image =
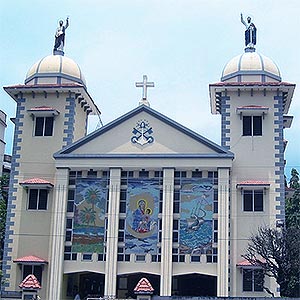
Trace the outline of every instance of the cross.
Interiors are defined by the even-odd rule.
[[[154,87],[154,82],[148,82],[147,79],[147,75],[143,75],[143,82],[137,82],[135,83],[136,87],[142,87],[143,89],[143,96],[142,100],[146,100],[147,98],[147,88],[150,87]]]

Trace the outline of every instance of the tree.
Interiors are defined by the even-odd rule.
[[[280,287],[280,292],[281,296],[290,297],[300,297],[300,193],[299,174],[296,169],[292,169],[289,183],[289,187],[294,190],[292,197],[286,197],[285,218],[285,222],[283,228],[272,228],[265,226],[259,228],[256,234],[255,234],[250,237],[248,247],[244,256],[251,264],[260,266],[264,272],[265,275],[274,278]]]
[[[6,219],[7,205],[8,195],[9,177],[8,175],[4,175],[0,177],[0,260],[2,261],[3,256],[4,242],[5,235]],[[3,282],[3,277],[2,279],[3,274],[2,269],[2,264],[1,266],[0,273],[1,285]]]
[[[290,188],[294,189],[298,189],[300,188],[299,179],[299,174],[297,170],[293,168],[292,167],[291,173],[291,177],[289,182],[290,186]]]
[[[3,254],[3,250],[5,234],[6,217],[7,205],[8,195],[9,177],[8,175],[4,175],[0,177],[0,248],[1,246],[0,253],[0,260],[2,260]]]
[[[289,182],[290,188],[294,190],[292,197],[286,199],[286,227],[288,228],[295,227],[299,229],[300,229],[300,189],[299,178],[299,174],[296,169],[293,168],[291,171],[291,178]]]
[[[300,243],[299,238],[300,230],[293,228],[288,230],[284,228],[280,229],[276,228],[271,228],[266,226],[258,227],[258,232],[250,237],[249,242],[244,258],[249,261],[252,265],[261,267],[265,276],[276,278],[275,279],[280,288],[280,295],[286,297],[299,297],[299,279],[298,274],[300,266],[299,262],[300,248]],[[264,287],[265,290],[272,294],[267,287]]]

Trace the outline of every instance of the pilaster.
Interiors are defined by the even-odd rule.
[[[162,230],[161,253],[161,257],[160,296],[171,296],[172,286],[172,243],[173,221],[173,205],[174,183],[174,169],[163,169],[163,201],[162,224]]]
[[[105,285],[104,296],[115,297],[116,293],[117,271],[117,259],[118,237],[118,232],[119,210],[120,196],[121,174],[121,168],[111,168],[110,171],[110,180],[109,195],[108,218],[107,232],[106,253],[105,278]]]
[[[53,208],[52,217],[53,215],[52,223],[52,227],[51,231],[52,241],[51,251],[49,259],[50,266],[49,269],[49,276],[48,295],[48,299],[61,299],[62,286],[63,280],[64,246],[65,233],[66,213],[67,198],[68,182],[68,168],[57,168],[55,176],[55,195],[53,198]]]
[[[228,297],[228,279],[229,274],[228,270],[229,266],[229,257],[228,253],[229,247],[229,168],[219,168],[218,171],[218,255],[217,278],[218,278],[217,285],[217,297]]]

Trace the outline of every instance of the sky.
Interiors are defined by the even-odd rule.
[[[283,81],[297,84],[289,114],[294,116],[292,128],[285,130],[285,137],[289,142],[286,152],[287,168],[286,173],[289,177],[291,167],[300,170],[299,138],[300,126],[300,101],[299,96],[300,82],[300,20],[299,16],[300,1],[296,0],[247,0],[113,0],[15,1],[0,0],[0,85],[4,86],[23,84],[27,72],[36,61],[52,53],[56,28],[59,20],[70,16],[70,25],[66,31],[65,54],[78,63],[86,79],[88,91],[100,109],[102,123],[106,124],[136,107],[142,95],[142,90],[135,87],[135,82],[142,81],[143,75],[147,75],[149,81],[155,82],[155,87],[148,90],[148,100],[152,108],[220,145],[220,116],[211,114],[208,84],[220,81],[222,71],[227,62],[244,51],[244,26],[240,21],[240,13],[251,16],[258,30],[256,51],[272,59],[279,67]],[[15,103],[2,88],[0,94],[0,109],[7,113],[8,123],[5,139],[6,143],[6,153],[11,153],[13,130],[13,126],[9,119],[15,115]],[[95,130],[98,121],[92,119],[88,130]]]

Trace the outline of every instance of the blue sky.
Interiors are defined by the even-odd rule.
[[[27,71],[37,60],[52,53],[56,27],[59,20],[70,16],[70,26],[67,30],[65,51],[66,55],[77,62],[85,76],[89,92],[102,112],[101,120],[106,124],[137,106],[141,96],[141,90],[135,87],[135,81],[142,81],[143,74],[147,74],[149,80],[155,82],[155,88],[149,89],[148,100],[153,108],[215,142],[220,143],[220,116],[210,114],[208,84],[219,81],[224,66],[233,57],[244,52],[244,27],[240,21],[240,13],[251,16],[258,30],[257,52],[272,58],[280,68],[283,81],[299,84],[300,77],[300,20],[299,16],[300,4],[298,0],[281,1],[277,0],[226,1],[210,0],[122,0],[20,1],[8,1],[0,0],[0,36],[2,43],[0,54],[0,86],[23,84]],[[285,138],[289,141],[286,153],[288,173],[291,167],[300,168],[299,142],[300,116],[299,86],[297,86],[289,114],[294,116],[292,128],[285,131]],[[11,118],[15,114],[15,103],[1,88],[0,95],[0,108]],[[11,152],[13,127],[10,122],[6,133],[7,153]],[[98,121],[92,120],[90,128],[94,129]]]

